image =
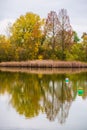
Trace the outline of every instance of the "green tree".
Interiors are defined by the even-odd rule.
[[[74,39],[75,44],[76,43],[80,41],[79,37],[78,36],[76,31],[73,31]]]
[[[82,42],[85,54],[84,53],[85,60],[83,60],[87,62],[87,33],[83,33],[82,38]]]
[[[76,43],[78,44],[74,44],[71,49],[70,52],[67,51],[66,55],[67,57],[66,56],[67,60],[71,60],[84,61],[85,59],[85,52],[82,44],[80,43]]]

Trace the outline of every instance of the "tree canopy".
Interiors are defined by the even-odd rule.
[[[62,9],[58,12],[60,13],[56,13],[55,11],[50,11],[47,16],[47,18],[40,18],[40,16],[34,13],[30,12],[20,16],[14,23],[14,24],[9,26],[8,33],[10,34],[9,37],[7,37],[1,34],[0,37],[0,61],[21,61],[37,59],[45,59],[64,60],[76,60],[83,61],[87,62],[87,32],[83,33],[82,38],[82,40],[80,40],[76,31],[74,31],[70,23],[70,19],[67,13],[67,11],[66,9]]]

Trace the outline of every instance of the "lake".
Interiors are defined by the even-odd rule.
[[[3,70],[5,71],[0,70],[0,130],[59,130],[87,130],[87,71],[85,71],[79,72],[77,69],[75,73],[74,70],[69,71],[65,71],[61,70],[62,71],[55,70],[55,74],[53,70],[46,71],[48,70],[40,71],[34,70],[28,71],[29,70],[23,71],[23,69],[19,71],[9,71]]]

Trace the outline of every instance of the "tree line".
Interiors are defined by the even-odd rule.
[[[85,33],[82,34],[82,40],[79,39],[77,34],[76,31],[74,31],[70,23],[70,20],[66,9],[61,9],[58,14],[54,11],[50,11],[47,16],[47,18],[41,19],[40,16],[34,13],[30,12],[20,16],[14,23],[14,24],[9,26],[8,29],[8,37],[4,35],[1,34],[0,37],[0,61],[22,61],[38,59],[44,59],[63,60],[69,61],[74,60],[79,61],[83,61],[87,62],[87,34]]]

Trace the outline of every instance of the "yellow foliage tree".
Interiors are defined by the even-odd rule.
[[[26,13],[26,15],[22,16],[20,16],[13,25],[11,29],[11,38],[10,38],[12,43],[14,43],[17,47],[21,47],[26,49],[28,59],[35,59],[37,55],[39,48],[40,43],[41,41],[42,33],[42,29],[43,19],[40,18],[37,14],[31,13]]]

